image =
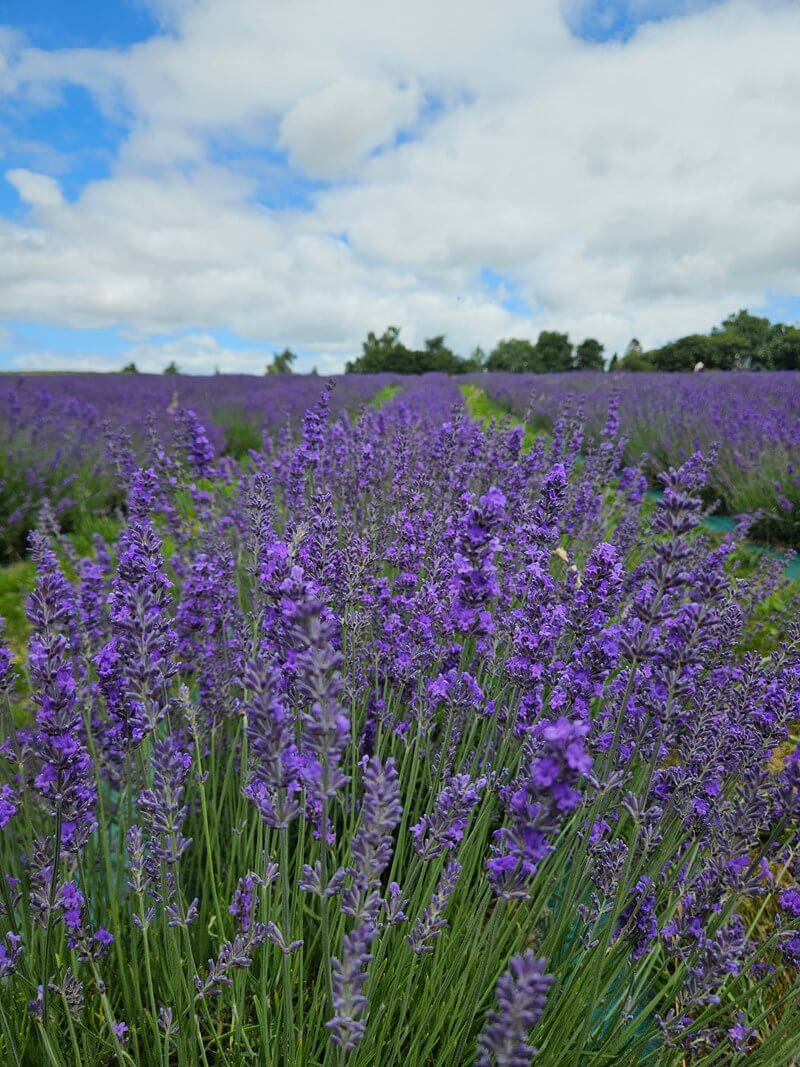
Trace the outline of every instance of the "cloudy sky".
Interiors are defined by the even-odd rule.
[[[800,4],[794,0],[60,0],[0,0],[0,369],[113,369],[133,359],[142,370],[159,370],[173,358],[185,371],[261,371],[273,351],[288,345],[301,354],[300,369],[339,370],[369,330],[397,323],[410,343],[443,332],[458,352],[550,328],[599,337],[612,352],[637,335],[646,346],[710,326],[742,305],[790,322],[800,318]]]

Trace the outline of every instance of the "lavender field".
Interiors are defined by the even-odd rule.
[[[797,374],[573,375],[267,377],[32,376],[0,382],[1,611],[9,617],[0,635],[0,1063],[16,1065],[287,1065],[728,1066],[786,1067],[800,1062],[800,598],[786,571],[787,554],[800,542],[800,385]],[[712,507],[736,520],[717,533],[705,522]],[[764,540],[780,547],[782,556],[747,552]]]

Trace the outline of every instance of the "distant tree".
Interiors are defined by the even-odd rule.
[[[486,369],[488,357],[482,347],[478,345],[473,350],[470,356],[463,360],[463,368],[465,372],[479,372]]]
[[[536,346],[543,372],[560,372],[570,370],[572,366],[572,346],[567,334],[554,331],[541,331]]]
[[[215,365],[214,370],[214,376],[220,376],[221,373],[218,365]]]
[[[639,372],[654,369],[650,355],[644,352],[641,344],[637,338],[633,338],[629,343],[623,356],[618,365],[618,369],[622,370]]]
[[[445,343],[445,335],[438,335],[425,340],[423,349],[418,354],[418,362],[420,371],[425,372],[434,371],[451,374],[459,373],[462,369],[462,360]]]
[[[311,369],[310,374],[314,376],[318,376],[318,370],[316,365],[313,365]]]
[[[693,334],[679,339],[653,351],[651,355],[653,365],[656,370],[663,371],[692,371],[697,364],[701,363],[705,366],[711,367],[711,348],[710,339],[707,335]]]
[[[121,373],[126,374],[135,374],[139,373],[135,362],[131,362],[122,367]]]
[[[281,353],[274,355],[272,363],[268,365],[265,372],[267,375],[288,374],[292,374],[292,364],[296,361],[296,356],[289,348],[285,348]]]
[[[604,347],[600,342],[593,338],[587,338],[578,345],[575,351],[574,365],[577,370],[591,370],[602,371],[604,368],[604,358],[603,360]]]
[[[781,370],[800,370],[800,329],[794,326],[780,324],[774,327],[773,334],[770,339],[768,351],[769,359],[767,365],[770,369]]]
[[[486,363],[486,370],[491,371],[508,371],[516,373],[530,372],[539,374],[543,369],[540,354],[536,346],[527,339],[512,338],[505,340],[501,340],[491,352]]]
[[[724,319],[721,327],[715,327],[712,331],[712,336],[727,331],[734,331],[745,341],[750,359],[759,362],[763,362],[761,355],[768,345],[774,328],[768,318],[753,315],[744,308]]]
[[[181,372],[175,361],[172,361],[164,368],[163,373],[166,375],[179,375]]]
[[[617,353],[615,352],[612,357],[609,366],[609,371],[616,372],[619,368],[619,358]]]
[[[346,368],[347,373],[371,373],[392,372],[402,374],[410,374],[419,373],[421,369],[418,353],[406,347],[400,340],[400,327],[389,326],[380,337],[371,330],[362,345],[362,355],[355,360],[347,363]]]

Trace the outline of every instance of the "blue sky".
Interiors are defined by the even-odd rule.
[[[599,337],[611,351],[634,335],[651,344],[712,324],[742,305],[788,322],[800,318],[800,280],[793,251],[800,233],[796,195],[800,165],[791,150],[800,28],[798,5],[772,0],[502,0],[501,7],[444,0],[436,8],[411,0],[390,21],[365,0],[330,0],[323,11],[308,0],[286,6],[254,0],[15,0],[0,2],[0,276],[0,369],[111,368],[132,360],[153,371],[174,359],[188,371],[260,370],[273,351],[291,344],[304,369],[338,370],[368,331],[396,322],[412,342],[443,332],[460,351],[553,327]]]

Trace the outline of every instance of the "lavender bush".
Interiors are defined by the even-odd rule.
[[[167,441],[175,434],[178,412],[191,409],[202,419],[211,443],[220,452],[238,458],[290,434],[322,391],[324,381],[314,376],[187,376],[78,374],[16,377],[0,387],[0,559],[24,555],[28,531],[35,525],[43,499],[49,500],[63,528],[70,531],[96,521],[97,514],[112,514],[122,501],[107,455],[109,443],[117,461],[122,451],[134,449],[137,461],[150,464],[154,430]],[[332,400],[335,412],[353,411],[396,382],[394,375],[342,376]]]
[[[762,563],[746,582],[731,576],[728,563],[746,528],[712,545],[700,528],[710,463],[699,451],[662,475],[663,499],[646,508],[644,470],[624,463],[626,444],[613,411],[592,446],[574,419],[525,452],[520,428],[483,430],[464,415],[453,382],[433,377],[355,421],[332,418],[329,390],[304,417],[302,437],[251,455],[246,471],[219,455],[197,415],[179,414],[180,433],[152,446],[143,469],[118,439],[114,452],[126,519],[118,540],[80,559],[49,524],[30,541],[38,572],[27,610],[32,635],[24,663],[0,647],[0,1022],[2,1062],[15,1065],[476,1064],[790,1064],[800,1052],[800,749],[800,634],[793,629],[771,656],[740,652],[757,607],[782,581],[775,568]]]
[[[486,390],[489,396],[519,418],[528,417],[535,426],[551,429],[569,405],[586,419],[588,436],[595,438],[601,432],[610,396],[618,393],[622,428],[627,437],[626,458],[632,463],[645,456],[647,471],[652,481],[662,469],[685,462],[696,450],[708,451],[714,443],[719,446],[718,458],[709,476],[706,495],[718,497],[729,515],[763,513],[754,527],[760,538],[800,545],[800,373],[778,372],[773,374],[705,372],[701,374],[601,374],[588,372],[544,375],[495,373],[469,376],[471,382]]]

